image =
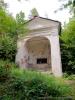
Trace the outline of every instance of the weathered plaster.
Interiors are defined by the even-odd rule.
[[[62,76],[62,70],[61,57],[60,50],[59,37],[59,33],[58,35],[59,31],[58,29],[59,27],[59,23],[55,21],[55,22],[51,20],[51,21],[44,19],[38,18],[37,18],[33,19],[33,20],[29,22],[28,26],[31,31],[30,31],[28,36],[24,37],[23,38],[18,40],[17,45],[18,50],[16,56],[16,63],[22,68],[31,68],[35,70],[40,70],[52,72],[55,76]],[[47,63],[43,64],[44,63],[40,64],[37,64],[37,58],[47,58]]]

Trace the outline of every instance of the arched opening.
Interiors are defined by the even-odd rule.
[[[28,63],[27,61],[28,65],[28,68],[35,70],[36,68],[36,70],[49,71],[51,70],[51,51],[50,42],[46,37],[36,36],[38,37],[33,37],[27,40],[26,45],[26,46],[28,53]]]

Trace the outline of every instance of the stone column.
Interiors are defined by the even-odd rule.
[[[51,59],[52,73],[56,76],[60,76],[58,77],[62,76],[62,67],[61,60],[60,47],[59,40],[59,36],[52,36],[52,35],[48,37],[50,41],[51,49]]]

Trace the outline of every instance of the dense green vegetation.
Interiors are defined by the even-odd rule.
[[[62,11],[62,10],[66,8],[67,10],[68,8],[69,12],[72,16],[72,18],[70,18],[68,23],[64,25],[63,30],[62,28],[62,33],[60,37],[61,45],[60,43],[61,47],[61,54],[62,58],[61,56],[62,62],[62,66],[63,72],[65,72],[70,75],[71,74],[75,74],[75,0],[65,0],[65,3],[64,0],[58,0],[61,1],[62,5],[62,6],[58,9]]]
[[[12,38],[9,36],[2,37],[1,35],[0,40],[0,59],[6,60],[9,59],[11,61],[15,61],[16,49],[16,43],[14,39],[15,38]]]
[[[0,59],[7,60],[7,59],[14,62],[15,61],[16,47],[17,40],[20,35],[21,37],[21,35],[26,33],[28,29],[26,28],[25,24],[26,20],[23,18],[25,17],[23,12],[22,11],[18,14],[16,15],[16,19],[13,18],[12,15],[9,14],[6,10],[4,4],[5,6],[5,3],[1,1],[0,2]]]
[[[69,94],[71,91],[70,92],[70,87],[64,83],[64,80],[60,79],[61,78],[57,79],[55,77],[45,74],[39,73],[41,72],[29,71],[23,70],[16,68],[16,67],[13,63],[9,63],[9,61],[0,61],[0,100],[14,100],[12,99],[19,100],[39,100],[39,98],[44,97],[54,97],[69,96]]]
[[[75,74],[75,17],[71,18],[68,24],[64,26],[64,29],[62,30],[61,41],[61,49],[62,53],[61,51],[62,55],[62,61],[63,67],[63,71],[67,72],[69,74]]]

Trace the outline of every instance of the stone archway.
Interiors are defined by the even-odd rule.
[[[50,41],[45,37],[39,36],[35,36],[37,37],[33,37],[27,40],[25,44],[25,45],[27,49],[28,55],[28,59],[27,64],[28,62],[27,67],[28,68],[35,70],[50,71],[51,71],[51,50]]]

